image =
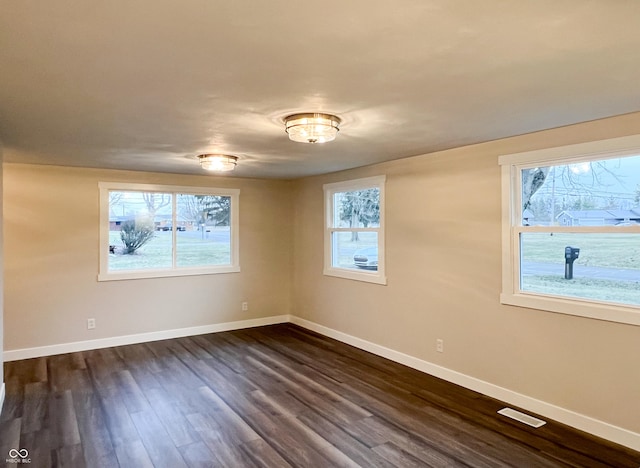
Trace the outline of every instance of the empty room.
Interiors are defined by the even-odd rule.
[[[104,2],[0,0],[0,365],[0,465],[87,468],[137,467],[640,467],[640,3],[628,1],[408,1],[247,2],[143,0]]]

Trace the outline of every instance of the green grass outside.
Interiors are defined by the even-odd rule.
[[[109,255],[109,271],[152,269],[164,269],[172,267],[172,232],[166,231],[158,231],[154,233],[154,238],[131,255],[113,254]],[[177,247],[177,267],[192,267],[230,264],[230,245],[226,242],[216,242],[206,238],[202,239],[200,235],[187,237],[178,232]],[[109,243],[116,246],[118,250],[122,245],[119,232],[110,231]]]
[[[616,281],[587,278],[575,278],[571,280],[566,280],[563,276],[541,275],[539,276],[525,276],[522,280],[522,289],[528,291],[561,296],[567,296],[600,300],[610,302],[640,305],[640,282],[624,281]]]
[[[574,263],[578,265],[617,268],[629,268],[636,269],[640,268],[640,234],[584,234],[554,233],[552,237],[547,233],[523,233],[522,238],[523,261],[528,262],[564,263],[564,250],[566,246],[576,247],[580,248],[579,259]]]
[[[525,233],[522,237],[523,262],[532,262],[564,264],[564,248],[568,246],[580,248],[580,254],[574,265],[622,269],[640,270],[640,234],[582,234],[556,233],[552,236],[547,233]],[[640,305],[640,281],[617,281],[593,278],[575,277],[571,280],[566,280],[563,275],[528,275],[522,277],[521,290],[563,296],[578,297],[627,304]]]

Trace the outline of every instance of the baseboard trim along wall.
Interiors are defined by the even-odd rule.
[[[154,332],[30,348],[4,351],[4,362],[82,351],[175,338],[227,331],[289,322],[304,328],[391,360],[518,407],[630,448],[640,452],[640,434],[604,422],[504,388],[458,372],[330,328],[292,315],[281,315],[270,317]],[[0,387],[0,411],[4,400],[5,386]]]
[[[635,450],[640,451],[640,434],[607,423],[498,386],[481,380],[385,347],[295,316],[291,316],[290,322],[304,328],[391,360],[450,382],[556,421]]]
[[[83,341],[5,351],[4,356],[4,362],[40,357],[118,346],[148,342],[160,340],[242,329],[289,322],[289,315],[276,316],[215,324],[162,331],[143,333]]]

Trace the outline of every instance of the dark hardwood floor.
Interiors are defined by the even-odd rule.
[[[487,467],[514,466],[519,467],[596,466],[640,467],[640,454],[550,421],[538,430],[495,414],[505,404],[289,324],[271,326],[5,363],[6,400],[0,419],[0,461],[13,449],[28,449],[32,467],[206,467],[300,466],[307,467],[361,466],[365,467],[460,466]]]

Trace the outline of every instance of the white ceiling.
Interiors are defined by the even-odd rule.
[[[6,161],[201,174],[195,155],[204,152],[223,152],[241,157],[234,176],[291,178],[354,167],[640,110],[640,2],[633,0],[339,0],[311,1],[279,0],[124,0],[96,1],[68,0],[0,0],[0,134]],[[337,140],[321,146],[289,142],[281,119],[292,112],[333,112],[344,120]]]

